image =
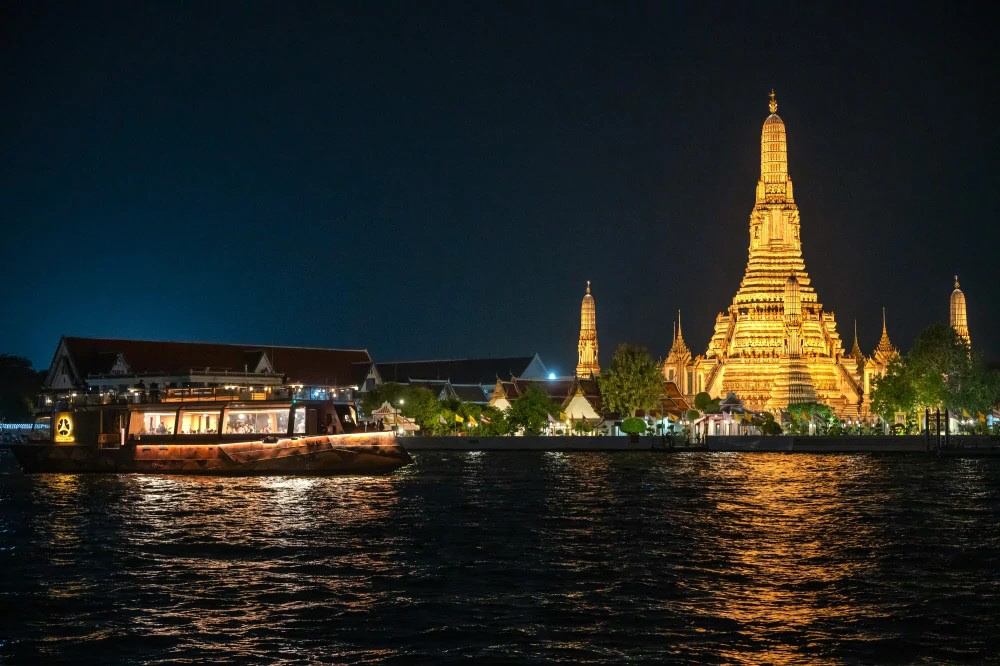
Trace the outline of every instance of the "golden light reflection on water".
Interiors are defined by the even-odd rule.
[[[858,619],[875,612],[842,590],[836,583],[860,576],[874,565],[870,559],[851,555],[850,548],[871,548],[879,538],[869,524],[853,515],[852,503],[843,499],[844,485],[872,472],[873,459],[856,456],[808,456],[774,454],[749,456],[721,455],[713,468],[714,480],[727,490],[715,499],[718,512],[727,518],[714,545],[735,554],[730,571],[719,572],[731,580],[714,613],[757,637],[761,651],[753,658],[767,663],[801,662],[801,643],[780,637],[807,635],[811,624],[821,621]],[[740,653],[734,651],[729,658],[740,659]]]
[[[170,604],[148,604],[136,621],[148,634],[194,640],[199,636],[231,635],[234,654],[252,655],[252,641],[245,640],[246,653],[240,650],[241,637],[265,630],[283,614],[295,612],[296,606],[312,604],[322,608],[325,599],[336,598],[339,609],[369,608],[374,598],[366,577],[351,576],[349,571],[362,569],[370,573],[393,566],[363,543],[364,536],[376,530],[390,518],[398,502],[397,479],[390,477],[277,477],[221,478],[190,476],[135,475],[126,479],[128,512],[123,523],[124,549],[135,555],[130,571],[137,587],[172,589]],[[316,533],[336,532],[342,541],[320,545],[315,540]]]
[[[25,477],[22,497],[0,490],[1,527],[20,541],[5,551],[19,602],[18,639],[49,644],[53,658],[121,642],[141,651],[135,662],[232,660],[344,662],[438,654],[506,662],[523,661],[526,642],[539,661],[666,661],[726,663],[865,662],[892,660],[900,607],[910,622],[931,623],[924,616],[950,615],[949,630],[973,635],[997,614],[987,600],[996,581],[983,576],[982,557],[1000,569],[984,541],[1000,542],[996,518],[997,461],[951,461],[896,457],[822,455],[511,453],[494,454],[420,453],[412,466],[386,477],[287,477],[231,478],[123,475]],[[0,640],[0,662],[13,651],[30,649]],[[942,613],[946,593],[966,595]],[[911,554],[904,568],[891,563],[900,553]]]

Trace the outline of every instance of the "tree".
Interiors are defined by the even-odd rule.
[[[648,409],[656,405],[662,392],[662,364],[651,357],[647,350],[641,347],[624,344],[618,347],[613,357],[611,365],[599,376],[598,381],[603,400],[609,409],[622,415],[634,416],[637,409]]]
[[[433,392],[426,388],[405,385],[394,382],[388,382],[375,387],[363,396],[362,403],[363,412],[370,414],[385,402],[398,409],[400,414],[411,419],[421,428],[421,432],[436,432],[442,407]]]
[[[433,432],[435,425],[439,424],[438,418],[443,408],[432,391],[424,387],[418,387],[408,386],[401,396],[404,401],[401,407],[402,414],[411,419],[420,426],[422,432]]]
[[[399,407],[399,401],[401,397],[405,400],[405,392],[408,387],[396,382],[387,382],[374,387],[363,395],[362,402],[362,409],[365,413],[370,415],[373,411],[377,409],[385,402],[395,407]]]
[[[814,402],[794,403],[786,407],[791,421],[791,431],[796,434],[804,434],[808,433],[810,423],[815,423],[820,434],[825,434],[836,421],[833,409],[826,405]]]
[[[21,357],[4,354],[0,354],[0,420],[5,420],[9,422],[28,422],[32,421],[37,396],[41,390],[46,372],[33,370],[30,360]]]
[[[872,410],[881,416],[884,421],[892,423],[894,414],[899,411],[910,413],[916,406],[916,394],[909,375],[907,365],[901,355],[890,360],[885,376],[879,378],[875,378],[872,396]]]
[[[757,416],[753,417],[753,424],[758,427],[763,435],[778,435],[782,434],[781,424],[777,423],[773,415],[767,411]]]
[[[511,426],[506,413],[491,406],[482,407],[481,415],[478,419],[479,424],[476,430],[476,434],[483,436],[494,436],[509,435],[511,432]]]
[[[632,417],[623,420],[620,429],[627,434],[632,435],[636,435],[645,433],[647,429],[647,425],[645,421],[641,419]]]
[[[523,429],[526,434],[538,434],[544,429],[548,421],[548,417],[556,415],[559,411],[559,405],[550,399],[543,389],[532,383],[522,395],[515,399],[508,411],[507,418],[513,430]]]
[[[581,435],[592,432],[594,429],[592,425],[588,421],[584,419],[577,419],[573,424],[573,431]]]
[[[907,354],[890,361],[886,376],[876,379],[872,397],[873,409],[887,421],[891,421],[895,412],[911,414],[926,409],[947,409],[959,414],[964,410],[971,413],[986,412],[1000,400],[1000,386],[995,373],[987,371],[978,354],[971,353],[964,341],[951,327],[944,324],[935,324],[922,331]]]

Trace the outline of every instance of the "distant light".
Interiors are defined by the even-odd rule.
[[[550,380],[554,380],[556,379],[556,375],[554,372],[550,372],[548,375],[548,379]]]

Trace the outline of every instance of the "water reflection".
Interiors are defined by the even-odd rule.
[[[699,454],[520,453],[419,453],[413,465],[385,478],[221,478],[125,475],[4,477],[0,480],[0,527],[9,613],[10,641],[0,636],[0,661],[67,660],[83,654],[96,662],[174,663],[187,661],[336,662],[479,660],[503,662],[791,662],[980,661],[1000,651],[991,629],[1000,604],[1000,461],[952,461],[913,457]]]
[[[717,519],[716,537],[703,543],[716,551],[701,556],[710,561],[722,553],[720,576],[728,583],[716,603],[699,609],[734,625],[740,635],[736,649],[723,655],[737,660],[745,642],[757,642],[758,657],[770,663],[787,663],[802,660],[802,636],[818,623],[839,621],[847,627],[875,610],[854,597],[853,588],[875,565],[865,552],[877,547],[873,526],[860,519],[855,504],[844,500],[850,485],[870,472],[871,459],[843,456],[798,456],[776,455],[720,457],[712,470],[719,491],[713,493]]]

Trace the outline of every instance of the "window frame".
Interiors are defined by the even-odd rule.
[[[177,424],[175,430],[177,435],[186,437],[193,436],[212,436],[221,434],[223,419],[225,408],[221,406],[214,408],[202,408],[187,406],[189,407],[181,407],[178,411]],[[185,413],[192,414],[214,414],[217,422],[217,427],[216,432],[212,433],[207,432],[195,433],[185,433],[181,432],[181,426],[183,419]]]
[[[171,439],[176,435],[179,421],[179,408],[171,410],[160,407],[153,409],[145,409],[129,410],[128,429],[128,437],[145,438],[156,438],[162,440]],[[146,416],[152,414],[160,415],[173,414],[174,421],[172,430],[167,433],[147,433],[141,434],[132,430],[134,417],[140,414],[142,415],[142,422],[144,426]]]
[[[218,435],[225,439],[234,439],[259,438],[271,436],[287,437],[292,427],[293,407],[291,403],[269,405],[251,404],[230,404],[222,409]],[[261,433],[257,432],[249,433],[225,432],[229,414],[234,412],[238,413],[243,412],[273,412],[283,410],[287,419],[287,424],[284,432]]]

